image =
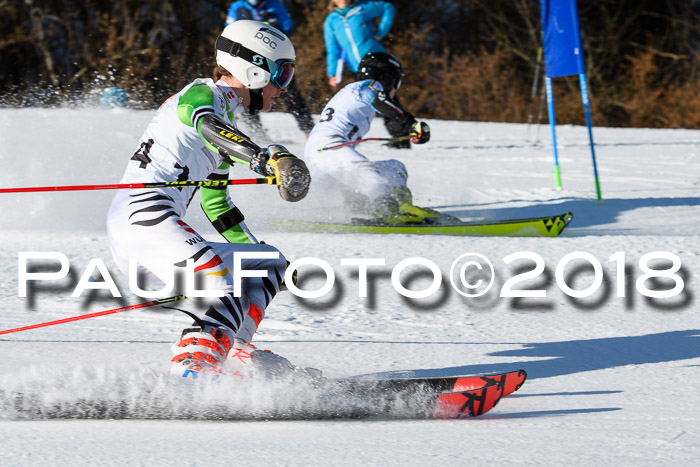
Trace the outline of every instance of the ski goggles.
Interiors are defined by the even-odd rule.
[[[267,59],[270,70],[272,83],[278,88],[283,89],[288,87],[293,78],[295,70],[295,62],[286,59],[282,59],[272,62]]]
[[[294,75],[295,67],[295,61],[288,59],[280,59],[276,61],[272,61],[265,57],[247,48],[240,44],[222,36],[219,36],[216,41],[215,48],[236,57],[241,58],[259,67],[270,74],[272,83],[277,87],[281,89],[288,87]]]

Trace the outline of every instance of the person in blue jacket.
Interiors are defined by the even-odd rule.
[[[122,108],[127,107],[127,98],[125,90],[119,87],[109,87],[104,93],[101,99],[100,104],[100,108]]]
[[[289,36],[293,29],[293,23],[285,6],[280,0],[238,0],[231,4],[228,11],[226,21],[226,27],[234,21],[242,19],[250,19],[265,22],[279,29]]]
[[[395,9],[391,3],[382,1],[350,0],[332,0],[328,7],[331,11],[327,16],[324,22],[324,38],[326,49],[326,72],[328,76],[330,86],[336,88],[340,83],[340,77],[344,66],[348,68],[352,75],[352,80],[357,81],[361,79],[358,72],[358,68],[362,59],[372,53],[378,52],[387,53],[386,47],[379,41],[388,34],[394,21]],[[402,136],[403,125],[390,117],[385,117],[384,123],[391,136],[396,137]],[[386,144],[394,148],[410,148],[410,140],[403,140]],[[379,24],[375,29],[375,21],[379,17]]]
[[[269,24],[285,33],[290,38],[294,29],[293,22],[284,4],[279,0],[238,0],[231,4],[227,13],[226,26],[235,21],[244,19],[261,21]],[[287,87],[287,91],[282,97],[290,112],[294,115],[299,127],[307,135],[315,125],[309,109],[293,80]],[[264,130],[258,116],[256,114],[249,122],[255,131],[264,135]]]
[[[359,63],[366,54],[373,52],[386,52],[386,48],[380,43],[380,39],[384,38],[392,27],[395,11],[394,6],[390,3],[382,1],[348,0],[332,0],[329,13],[324,22],[324,38],[326,49],[327,66],[326,70],[329,80],[329,84],[334,88],[340,84],[336,79],[338,61],[342,59],[345,65],[354,76],[358,71]],[[374,23],[376,18],[381,18],[375,31]]]

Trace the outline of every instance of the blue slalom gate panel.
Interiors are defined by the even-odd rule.
[[[551,78],[585,73],[585,69],[576,0],[540,0],[541,6],[546,76]]]

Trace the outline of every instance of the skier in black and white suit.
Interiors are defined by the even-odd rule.
[[[329,182],[341,189],[350,201],[359,196],[366,200],[372,220],[390,224],[420,223],[426,219],[439,216],[436,211],[413,206],[411,192],[406,186],[408,174],[404,163],[394,159],[372,162],[350,145],[331,150],[318,151],[319,149],[362,139],[369,131],[372,122],[377,112],[393,120],[400,129],[399,134],[409,136],[413,143],[422,144],[430,140],[430,128],[426,123],[417,121],[414,116],[394,100],[404,74],[402,66],[393,55],[383,52],[375,52],[365,55],[360,63],[358,73],[363,79],[347,85],[332,97],[321,113],[321,117],[310,134],[305,149],[305,159],[315,180]]]
[[[226,187],[201,189],[202,207],[212,224],[228,243],[207,241],[183,221],[196,187],[120,190],[113,200],[108,214],[107,227],[114,259],[124,272],[129,272],[129,260],[136,260],[138,270],[155,284],[170,283],[174,271],[183,271],[189,259],[194,261],[194,273],[200,289],[225,291],[224,297],[206,298],[206,309],[198,313],[196,325],[183,331],[180,342],[173,346],[174,356],[171,372],[183,377],[218,376],[232,346],[254,350],[249,344],[267,306],[281,287],[287,262],[275,247],[258,242],[245,224],[243,215],[228,196]],[[283,199],[296,202],[305,197],[310,183],[310,176],[304,162],[289,153],[283,146],[271,145],[263,150],[236,129],[236,115],[249,105],[264,111],[270,111],[273,100],[282,94],[293,77],[295,54],[293,45],[283,33],[268,25],[255,21],[238,21],[225,28],[217,40],[215,79],[197,79],[165,102],[146,129],[122,179],[123,183],[186,180],[227,180],[230,166],[237,163],[246,165],[261,175],[275,176]],[[242,268],[266,271],[266,278],[243,278],[241,296],[235,296],[233,288],[234,253],[268,254],[271,258],[242,260]]]

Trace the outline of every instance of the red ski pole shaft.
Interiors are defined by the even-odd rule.
[[[371,141],[380,141],[395,142],[405,140],[410,138],[410,134],[405,136],[396,137],[388,138],[367,138],[343,143],[331,146],[319,148],[316,150],[319,152],[327,150],[332,150],[361,143]]]
[[[272,185],[276,184],[275,177],[266,177],[262,178],[221,180],[190,180],[184,181],[162,182],[131,183],[121,184],[95,185],[60,186],[48,187],[0,188],[0,193],[15,193],[38,192],[65,191],[100,190],[111,189],[127,189],[150,188],[177,187],[197,186],[198,187],[216,187],[232,185],[239,185],[262,184]]]
[[[180,295],[138,304],[104,311],[86,314],[58,320],[42,323],[27,326],[6,330],[0,331],[0,335],[18,332],[65,323],[87,319],[136,309],[149,307],[186,299],[187,297],[183,295]]]

